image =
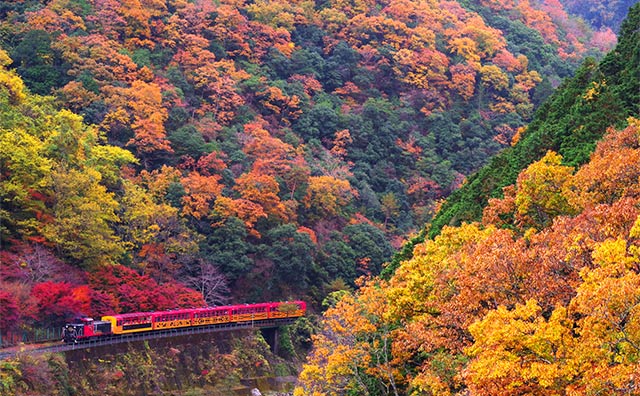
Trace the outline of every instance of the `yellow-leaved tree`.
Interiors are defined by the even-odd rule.
[[[564,186],[572,178],[573,168],[561,164],[562,157],[550,150],[542,159],[532,164],[518,176],[515,201],[516,209],[516,221],[522,227],[544,228],[550,224],[554,217],[563,214],[571,214],[575,212],[569,203],[564,191]]]
[[[510,310],[502,306],[487,315],[469,327],[476,343],[465,351],[473,359],[464,373],[470,390],[476,395],[553,395],[636,394],[638,384],[637,377],[640,372],[640,277],[638,271],[640,260],[638,241],[640,237],[640,216],[629,234],[629,240],[623,238],[609,239],[597,244],[593,251],[594,268],[585,267],[580,274],[583,282],[576,290],[576,295],[567,306],[559,306],[547,317],[535,301],[531,300]]]
[[[377,389],[385,394],[400,395],[399,382],[403,380],[401,373],[391,360],[392,352],[392,331],[394,327],[387,320],[388,301],[385,295],[386,285],[384,281],[377,280],[362,283],[357,296],[347,293],[332,307],[325,312],[322,330],[313,337],[314,348],[300,375],[300,386],[295,389],[294,395],[334,396],[346,394],[369,394],[372,389]]]

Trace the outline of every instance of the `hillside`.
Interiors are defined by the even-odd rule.
[[[481,220],[454,226],[445,225],[434,238],[415,244],[411,257],[399,263],[388,279],[372,278],[364,281],[357,292],[332,295],[334,305],[324,313],[323,328],[314,338],[314,348],[300,377],[302,382],[295,395],[364,394],[376,395],[403,394],[549,395],[637,394],[640,351],[640,132],[640,86],[639,59],[640,5],[635,5],[623,25],[618,46],[598,65],[590,61],[544,104],[516,146],[490,163],[496,173],[498,160],[507,165],[516,161],[513,153],[527,153],[522,145],[543,153],[517,172],[514,164],[507,171],[517,174],[499,197],[488,199],[487,204],[476,203],[481,213]],[[484,181],[477,184],[487,186],[483,200],[496,185]],[[565,132],[573,124],[572,134]],[[591,144],[596,149],[589,155]],[[479,174],[491,175],[483,169]]]
[[[434,1],[418,0],[329,2],[138,0],[25,0],[0,3],[1,84],[0,167],[0,210],[2,330],[48,326],[80,313],[91,315],[239,301],[304,298],[318,306],[328,292],[352,288],[360,275],[376,275],[402,241],[430,219],[438,202],[512,140],[530,120],[536,106],[588,56],[599,57],[616,42],[611,30],[594,30],[564,10],[560,3],[476,1]]]
[[[467,183],[449,197],[433,220],[429,235],[433,238],[445,224],[456,225],[464,221],[479,220],[488,199],[501,196],[503,188],[514,183],[519,172],[534,161],[539,159],[550,149],[562,154],[565,163],[573,166],[582,164],[587,161],[597,141],[605,132],[608,126],[624,124],[627,117],[637,115],[640,110],[640,42],[637,30],[637,15],[631,14],[621,29],[619,45],[599,64],[591,60],[585,63],[577,72],[575,77],[565,82],[538,111],[515,145],[491,159],[488,165],[467,179]]]
[[[637,0],[617,0],[595,1],[561,0],[566,9],[573,14],[578,15],[597,29],[604,27],[610,28],[617,32],[622,22],[626,17],[628,9],[634,4],[638,2]]]

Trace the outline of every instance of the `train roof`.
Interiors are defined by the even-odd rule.
[[[102,318],[108,317],[112,317],[118,319],[126,319],[135,317],[146,316],[150,316],[154,314],[154,312],[135,312],[131,313],[116,314],[110,315],[103,315]]]
[[[150,314],[155,316],[159,315],[172,315],[179,314],[190,313],[194,311],[194,309],[178,309],[174,310],[156,311],[155,311]]]
[[[101,317],[113,317],[117,319],[126,319],[143,316],[153,316],[161,314],[172,314],[194,312],[199,312],[211,310],[218,310],[233,309],[251,307],[256,307],[274,306],[282,304],[301,304],[305,306],[307,305],[304,301],[297,300],[295,301],[268,302],[251,304],[239,304],[219,306],[200,307],[198,308],[180,309],[157,311],[136,312],[119,314],[108,315],[104,315]]]
[[[202,307],[194,309],[194,311],[216,310],[223,310],[231,308],[233,306],[227,305],[223,306],[212,306]]]

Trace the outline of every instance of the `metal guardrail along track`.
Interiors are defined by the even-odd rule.
[[[166,330],[160,330],[122,335],[114,335],[96,338],[72,344],[62,344],[64,343],[26,350],[4,351],[0,349],[0,360],[9,359],[19,355],[36,355],[46,353],[52,353],[83,349],[128,342],[132,342],[194,334],[201,334],[214,332],[231,331],[245,329],[271,328],[294,323],[297,317],[292,318],[288,318],[261,320],[242,322],[238,322],[201,326],[195,326]]]

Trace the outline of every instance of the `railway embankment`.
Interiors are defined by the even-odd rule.
[[[49,353],[36,355],[20,354],[13,358],[0,362],[0,396],[27,394],[31,395],[64,396],[80,394],[92,394],[97,391],[106,396],[170,395],[181,396],[251,395],[252,389],[258,389],[262,395],[275,394],[286,394],[292,389],[300,363],[294,350],[284,348],[280,356],[275,354],[258,330],[243,330],[231,333],[200,334],[102,346],[59,353]]]

